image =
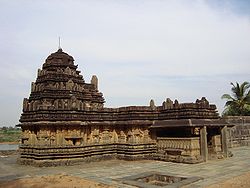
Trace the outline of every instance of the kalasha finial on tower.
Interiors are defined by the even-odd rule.
[[[59,35],[59,42],[58,51],[62,51],[61,44],[61,39]]]

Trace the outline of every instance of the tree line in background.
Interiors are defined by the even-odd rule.
[[[222,114],[224,116],[250,116],[250,86],[249,82],[244,82],[241,84],[240,85],[237,81],[236,84],[232,83],[230,84],[232,85],[231,92],[233,94],[226,94],[222,95],[222,99],[226,99],[227,100],[225,106],[225,108]]]
[[[18,143],[21,138],[21,132],[22,132],[20,128],[18,127],[10,127],[12,126],[8,127],[5,126],[0,128],[0,143],[11,142]]]

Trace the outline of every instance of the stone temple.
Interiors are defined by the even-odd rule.
[[[74,62],[74,58],[60,49],[48,56],[43,65],[42,69],[38,69],[37,77],[36,81],[31,83],[31,92],[29,98],[25,98],[23,102],[23,112],[21,116],[19,125],[22,129],[22,136],[19,148],[18,163],[40,166],[69,165],[82,161],[93,161],[105,159],[117,159],[132,160],[145,159],[189,163],[197,163],[205,161],[215,158],[228,157],[229,153],[227,145],[227,127],[230,126],[224,120],[220,118],[215,105],[211,104],[204,98],[198,99],[193,103],[180,103],[176,100],[172,102],[169,98],[164,101],[161,106],[156,106],[153,100],[146,106],[133,106],[114,108],[108,108],[104,107],[104,99],[102,93],[98,91],[98,80],[96,76],[93,76],[90,83],[86,83],[83,78]]]

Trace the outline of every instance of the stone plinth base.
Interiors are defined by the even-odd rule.
[[[109,159],[140,160],[138,159],[153,159],[153,156],[156,152],[156,143],[149,143],[147,144],[106,144],[100,145],[82,146],[48,147],[42,147],[20,146],[19,151],[20,155],[17,161],[20,164],[39,166],[50,166],[67,165],[71,165],[80,162],[88,162],[104,160]]]

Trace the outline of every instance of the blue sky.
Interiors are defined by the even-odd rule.
[[[166,98],[177,99],[181,102],[192,102],[205,95],[209,101],[217,105],[219,112],[223,111],[224,101],[219,98],[225,93],[230,93],[230,82],[237,82],[249,81],[250,63],[250,1],[236,0],[224,0],[220,1],[212,0],[192,0],[188,1],[182,0],[140,0],[122,1],[116,0],[92,1],[40,0],[35,1],[23,0],[0,0],[0,52],[1,56],[0,71],[0,126],[12,126],[17,124],[22,110],[22,99],[30,95],[30,83],[36,79],[37,69],[41,67],[47,56],[58,49],[58,36],[62,38],[62,45],[63,50],[73,56],[86,81],[89,82],[93,73],[99,77],[99,89],[104,95],[107,107],[113,107],[133,105],[148,105],[151,98],[155,99],[156,104],[160,105]]]

